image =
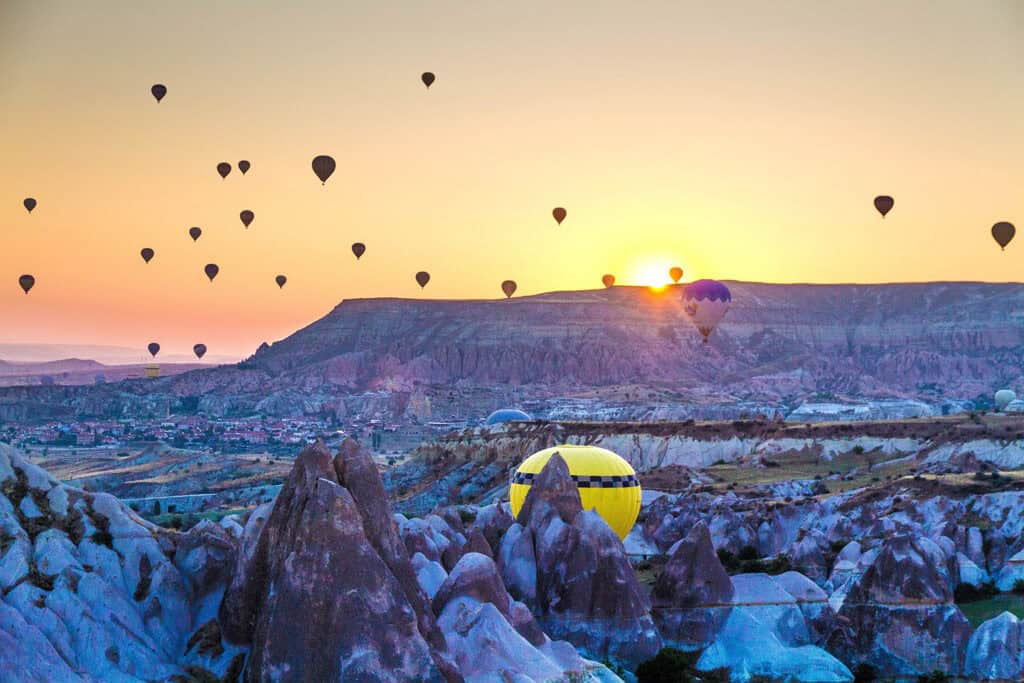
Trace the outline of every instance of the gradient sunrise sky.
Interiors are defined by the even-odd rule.
[[[172,354],[204,341],[212,354],[248,355],[260,341],[278,339],[322,315],[345,297],[500,297],[501,280],[515,279],[521,295],[559,289],[598,288],[605,272],[624,284],[652,284],[677,264],[686,276],[783,282],[1024,280],[1024,242],[1000,252],[988,233],[994,221],[1024,222],[1024,2],[1006,1],[694,2],[136,2],[4,0],[0,16],[0,342],[61,342],[138,346],[157,340]],[[324,187],[309,168],[316,154],[331,154],[339,165]],[[217,162],[252,161],[248,175],[217,176]],[[876,194],[892,194],[897,204],[884,221],[870,204]],[[21,273],[33,273],[38,285],[26,297],[16,283]],[[158,105],[148,91],[158,81],[170,91]],[[433,279],[422,293],[412,276],[428,270]],[[213,285],[202,272],[208,261],[222,268]],[[245,231],[237,216],[246,207],[257,215]],[[355,240],[369,247],[358,263],[349,250]],[[569,209],[561,227],[550,216],[555,205]],[[428,91],[419,80],[428,69],[438,76]],[[147,245],[157,254],[147,266],[138,254]],[[28,195],[39,201],[31,216],[21,205]],[[197,244],[186,235],[192,225],[205,230]],[[290,278],[282,291],[273,282],[279,272]]]

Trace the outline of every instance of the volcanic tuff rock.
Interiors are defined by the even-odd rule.
[[[965,675],[980,680],[1019,681],[1024,675],[1024,629],[1017,617],[1007,611],[981,624],[971,637],[968,644],[966,654]]]

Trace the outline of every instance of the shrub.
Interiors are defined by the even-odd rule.
[[[946,683],[950,681],[949,677],[946,673],[936,670],[929,674],[922,674],[917,677],[917,683]]]
[[[854,683],[871,683],[877,680],[877,671],[875,667],[867,663],[862,663],[853,670],[854,678]]]
[[[1024,593],[1024,579],[1017,579],[1014,583],[1012,587],[1012,592],[1020,594],[1020,593]]]
[[[638,683],[690,683],[697,674],[695,667],[701,651],[689,652],[670,647],[663,647],[655,657],[641,664],[636,671]]]
[[[760,556],[758,551],[753,545],[745,545],[739,550],[738,559],[741,561],[757,560]]]
[[[993,582],[987,582],[978,587],[965,583],[959,583],[956,587],[954,593],[955,602],[959,604],[987,599],[995,595],[999,592]]]

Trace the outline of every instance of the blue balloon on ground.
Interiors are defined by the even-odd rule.
[[[533,419],[530,415],[518,409],[500,409],[491,413],[485,421],[485,425],[489,426],[512,421],[528,421]]]

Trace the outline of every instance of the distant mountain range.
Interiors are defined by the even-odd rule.
[[[9,362],[38,363],[71,359],[86,359],[107,365],[136,365],[145,362],[148,355],[145,349],[106,345],[54,344],[40,343],[0,343],[0,359]],[[182,362],[194,364],[196,359],[190,354],[174,354],[165,352],[160,358],[161,362]],[[226,355],[216,355],[211,353],[204,357],[205,364],[232,363],[239,361],[236,356]]]
[[[243,363],[104,389],[133,401],[161,394],[174,401],[197,396],[201,410],[225,413],[256,411],[272,414],[374,412],[391,415],[453,416],[477,414],[504,404],[570,398],[595,402],[707,406],[735,404],[796,405],[806,400],[916,398],[930,403],[989,396],[995,389],[1008,386],[1024,391],[1024,284],[948,283],[860,285],[793,285],[729,282],[734,306],[706,345],[682,313],[679,286],[658,292],[636,287],[552,293],[506,300],[464,301],[384,299],[347,300],[319,320],[270,346],[265,345]]]

